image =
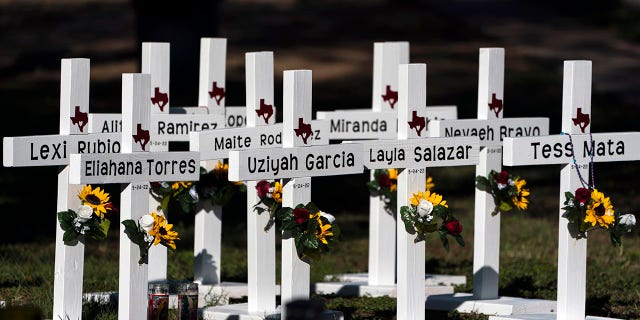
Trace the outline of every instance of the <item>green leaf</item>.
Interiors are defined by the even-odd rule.
[[[73,230],[68,230],[64,232],[63,237],[63,241],[66,242],[71,242],[77,240],[77,233]]]
[[[462,236],[458,235],[459,236],[455,236],[456,241],[460,246],[464,247],[465,245],[464,238],[463,240]]]
[[[320,212],[320,210],[313,202],[309,202],[306,206],[306,209],[310,211],[310,213],[313,213]]]
[[[491,192],[491,185],[489,181],[486,177],[481,176],[477,176],[475,179],[476,183],[476,188],[483,191]]]
[[[499,206],[499,211],[506,212],[511,211],[513,208],[509,203],[502,201]]]
[[[318,249],[320,244],[320,243],[319,239],[314,235],[316,234],[307,233],[305,234],[303,242],[304,246],[313,249]]]
[[[107,219],[103,219],[102,222],[99,223],[99,230],[100,230],[102,235],[103,235],[102,239],[106,238],[107,236],[110,225],[110,220]]]
[[[447,234],[443,232],[439,232],[441,241],[443,245],[443,246],[448,253],[449,251],[449,246],[448,239],[446,235]]]

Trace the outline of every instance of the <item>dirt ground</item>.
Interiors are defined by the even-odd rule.
[[[299,68],[312,69],[314,84],[313,100],[316,111],[344,108],[369,108],[371,99],[373,41],[411,41],[411,62],[426,62],[428,70],[428,105],[458,105],[459,118],[473,118],[476,114],[478,48],[483,47],[504,47],[506,51],[505,116],[549,116],[552,133],[558,133],[560,126],[563,60],[593,60],[593,132],[637,130],[635,117],[640,111],[640,37],[637,8],[627,2],[607,1],[522,1],[500,0],[472,1],[458,0],[348,1],[240,0],[219,1],[213,21],[193,19],[202,14],[177,7],[167,15],[159,15],[153,26],[161,29],[148,39],[138,39],[136,28],[137,17],[130,2],[121,0],[0,0],[0,97],[3,107],[2,136],[15,136],[57,133],[58,123],[60,58],[85,57],[91,59],[91,90],[90,111],[95,112],[120,112],[121,73],[138,71],[139,40],[172,41],[171,102],[174,106],[193,106],[197,100],[198,38],[204,35],[228,38],[227,71],[228,105],[244,105],[244,53],[261,50],[275,51],[276,105],[282,105],[282,70]],[[10,222],[20,223],[15,214],[26,211],[50,211],[55,202],[55,168],[1,168],[0,173],[0,208]],[[633,183],[640,175],[636,164],[601,165],[596,174],[603,183],[630,196],[625,201],[635,209],[640,205],[635,199],[638,189]],[[2,234],[1,241],[24,240],[53,236],[55,219],[47,219],[28,235],[19,231]],[[557,185],[557,175],[541,174],[533,180],[552,187]],[[441,187],[456,191],[455,180],[441,183]],[[327,199],[339,199],[339,195],[319,188]],[[557,191],[550,189],[544,192],[552,195]],[[357,178],[353,185],[364,183]]]

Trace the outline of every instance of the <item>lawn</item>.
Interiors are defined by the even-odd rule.
[[[543,172],[525,168],[520,173],[541,178],[531,178],[529,182],[533,191],[531,207],[527,213],[511,213],[502,215],[500,277],[500,294],[530,298],[555,299],[556,292],[557,250],[557,188],[548,182],[549,176]],[[624,239],[624,247],[613,247],[604,231],[590,234],[587,273],[587,313],[591,315],[608,316],[630,319],[640,319],[640,238],[637,230]],[[12,306],[33,307],[45,317],[51,317],[52,304],[54,245],[52,239],[42,239],[37,242],[26,242],[0,245],[0,299]],[[452,246],[450,252],[445,251],[437,238],[427,240],[426,265],[428,272],[465,275],[468,282],[467,286],[455,288],[460,292],[469,292],[472,287],[473,228],[471,188],[474,186],[465,180],[473,174],[470,167],[457,172],[447,185],[441,182],[437,187],[445,196],[453,210],[463,222],[466,247]],[[342,243],[322,260],[312,264],[311,281],[318,281],[333,273],[366,271],[367,265],[368,216],[365,207],[347,212],[335,206],[350,203],[342,207],[352,207],[352,202],[330,193],[321,195],[317,202],[329,208],[337,217],[343,232]],[[118,231],[113,227],[107,240],[103,242],[87,241],[84,277],[84,292],[117,290]],[[222,256],[222,278],[226,281],[246,281],[246,239],[244,206],[225,207]],[[391,298],[343,298],[331,296],[314,296],[329,308],[343,311],[347,319],[389,319],[395,315],[395,300]],[[177,217],[177,228],[181,233],[177,251],[169,254],[168,276],[172,280],[187,281],[193,278],[193,260],[192,256],[193,228],[188,216]],[[85,318],[112,319],[117,318],[116,305],[84,304]],[[465,315],[428,312],[429,319],[485,319],[480,315]],[[447,169],[432,172],[437,182],[452,173]],[[336,180],[322,179],[313,184],[317,189]],[[622,209],[630,205],[630,196],[617,202]],[[357,197],[366,197],[366,192],[357,191]],[[354,184],[359,184],[362,179],[352,179]],[[535,189],[536,185],[551,185]]]

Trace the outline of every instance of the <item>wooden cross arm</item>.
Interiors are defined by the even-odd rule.
[[[239,151],[229,151],[229,181],[254,181],[266,179],[276,179],[335,175],[358,174],[364,171],[362,156],[363,152],[363,145],[355,144],[340,144],[319,146],[284,148],[275,148]]]
[[[549,118],[497,118],[488,120],[484,119],[436,120],[429,122],[429,130],[430,136],[435,137],[477,136],[480,140],[481,147],[494,146],[501,146],[503,139],[507,137],[548,135],[549,129]]]
[[[200,152],[201,160],[222,159],[229,158],[229,152],[253,149],[282,147],[282,140],[283,124],[266,125],[254,127],[238,128],[231,128],[212,131],[192,132],[189,138],[190,146],[190,150]],[[311,122],[312,132],[312,137],[310,141],[312,145],[328,145],[328,130],[329,122],[324,120],[315,120]]]
[[[70,135],[48,135],[13,137],[3,137],[3,166],[8,167],[47,166],[54,166],[67,165],[69,162],[68,156],[72,153],[97,153],[102,154],[117,153],[121,151],[120,146],[121,134],[117,133],[109,134],[92,134]]]
[[[165,181],[199,181],[200,168],[199,164],[200,158],[198,152],[135,152],[133,153],[123,153],[106,156],[97,154],[70,154],[70,163],[69,182],[73,184],[83,184],[98,183],[102,184]]]
[[[479,142],[478,137],[457,137],[455,138],[435,138],[419,139],[397,140],[380,140],[364,141],[360,143],[364,145],[363,156],[364,164],[367,169],[400,168],[414,168],[437,167],[468,165],[474,165],[478,163]]]
[[[507,166],[528,165],[568,164],[573,162],[573,149],[570,142],[569,135],[552,135],[548,136],[509,138],[505,138],[503,145],[503,164]],[[631,161],[640,160],[640,132],[627,132],[623,133],[604,133],[592,134],[593,145],[589,134],[571,134],[575,151],[576,161],[581,164],[588,163],[591,151],[593,154],[593,162]]]

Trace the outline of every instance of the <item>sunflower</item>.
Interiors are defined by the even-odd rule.
[[[174,182],[172,185],[172,190],[177,190],[181,187],[185,189],[189,188],[192,184],[192,182],[186,181],[180,181],[178,182]]]
[[[110,201],[109,203],[110,195],[103,190],[99,187],[93,189],[90,185],[86,185],[80,192],[78,196],[80,199],[83,205],[87,205],[91,207],[94,211],[96,215],[103,219],[105,213],[113,208]]]
[[[609,197],[605,197],[603,193],[596,190],[598,189],[594,189],[591,194],[591,200],[587,207],[586,216],[584,222],[591,223],[591,225],[595,227],[598,223],[601,227],[607,228],[615,221],[614,210]]]
[[[397,187],[398,171],[397,169],[388,169],[388,175],[390,182],[390,191],[392,192],[396,191]]]
[[[414,193],[410,199],[409,199],[412,205],[416,207],[417,207],[422,199],[429,201],[434,206],[441,205],[447,208],[448,208],[448,205],[441,195],[434,193],[436,192],[427,191],[424,193],[420,191],[421,192],[415,193]]]
[[[514,182],[517,191],[517,195],[511,198],[516,207],[521,210],[526,210],[528,206],[529,200],[525,198],[530,195],[530,193],[529,189],[525,189],[524,187],[526,184],[526,180],[522,179],[516,179]]]
[[[282,201],[282,195],[283,189],[282,184],[278,181],[276,181],[274,185],[273,190],[271,194],[271,196],[276,202],[281,203]]]
[[[170,230],[173,228],[173,224],[168,224],[166,219],[165,219],[164,215],[159,215],[155,212],[150,213],[154,219],[154,224],[153,228],[149,231],[149,235],[155,238],[154,239],[153,245],[156,245],[162,241],[171,248],[175,250],[176,249],[175,240],[180,240],[178,233],[176,231]]]
[[[327,223],[328,224],[324,224],[320,218],[321,216],[320,212],[319,212],[315,214],[310,214],[310,219],[316,218],[315,219],[317,220],[318,226],[315,233],[316,237],[324,244],[328,244],[328,241],[326,239],[327,236],[333,236],[333,232],[331,230],[331,224]]]
[[[436,187],[434,182],[433,184],[433,180],[431,176],[428,176],[426,180],[426,191],[429,191]]]

